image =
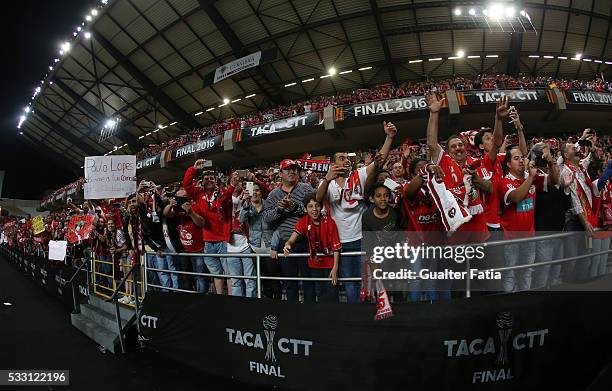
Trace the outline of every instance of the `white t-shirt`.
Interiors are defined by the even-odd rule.
[[[249,246],[248,240],[246,236],[241,234],[232,233],[230,242],[227,245],[227,253],[240,253],[245,251]],[[240,197],[232,196],[232,206],[233,210],[232,212],[232,216],[237,216],[242,208],[242,202]]]
[[[344,188],[341,188],[335,180],[329,183],[326,195],[326,202],[330,215],[334,220],[338,229],[339,238],[341,243],[346,243],[358,240],[362,238],[362,227],[361,220],[363,214],[367,209],[364,197],[364,188],[367,177],[367,171],[365,166],[355,171],[346,179]]]

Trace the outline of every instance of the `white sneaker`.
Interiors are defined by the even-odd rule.
[[[127,296],[124,296],[118,300],[119,303],[126,304],[128,303],[129,299]]]

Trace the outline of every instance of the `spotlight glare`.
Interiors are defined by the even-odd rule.
[[[515,13],[515,11],[514,7],[507,7],[505,13],[506,17],[510,18],[514,17]]]
[[[454,13],[456,16],[460,16],[462,13],[462,12],[460,8],[456,8],[454,11]]]
[[[577,59],[581,59],[582,58],[582,54],[580,53],[579,53],[575,55],[576,60]]]
[[[91,11],[91,15],[94,16],[96,16],[98,13],[97,9],[92,9]]]
[[[224,98],[223,101],[224,104],[227,104],[231,101],[227,98]]]
[[[89,32],[85,32],[84,36],[86,40],[87,39],[90,39],[91,37],[91,33]]]
[[[470,8],[469,11],[469,15],[474,16],[476,14],[476,10],[474,8]]]
[[[92,20],[92,16],[91,15],[87,15],[85,18],[86,21],[89,22]]]
[[[461,58],[465,56],[465,52],[462,50],[458,50],[457,55],[458,58]]]
[[[503,7],[499,4],[494,4],[490,7],[489,11],[490,17],[495,20],[497,20],[501,18],[504,12],[503,11]]]
[[[335,75],[337,72],[335,68],[336,67],[330,67],[328,71],[328,74],[331,75]]]
[[[525,16],[526,16],[525,10],[521,10],[520,13],[520,15],[524,17]]]

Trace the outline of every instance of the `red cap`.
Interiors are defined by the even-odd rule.
[[[301,167],[299,163],[295,160],[291,159],[283,159],[280,164],[280,168],[281,170],[286,169],[290,167],[295,166],[299,169],[301,169]]]

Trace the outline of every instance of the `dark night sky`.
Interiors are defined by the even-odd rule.
[[[2,197],[13,198],[38,199],[45,190],[59,188],[77,177],[67,172],[57,162],[43,156],[24,142],[19,140],[17,125],[18,119],[37,85],[55,56],[60,42],[70,37],[74,28],[80,23],[91,8],[96,4],[95,0],[86,1],[80,0],[20,0],[4,3],[0,26],[0,33],[3,43],[2,47],[3,57],[1,63],[0,92],[0,170],[6,171]]]

